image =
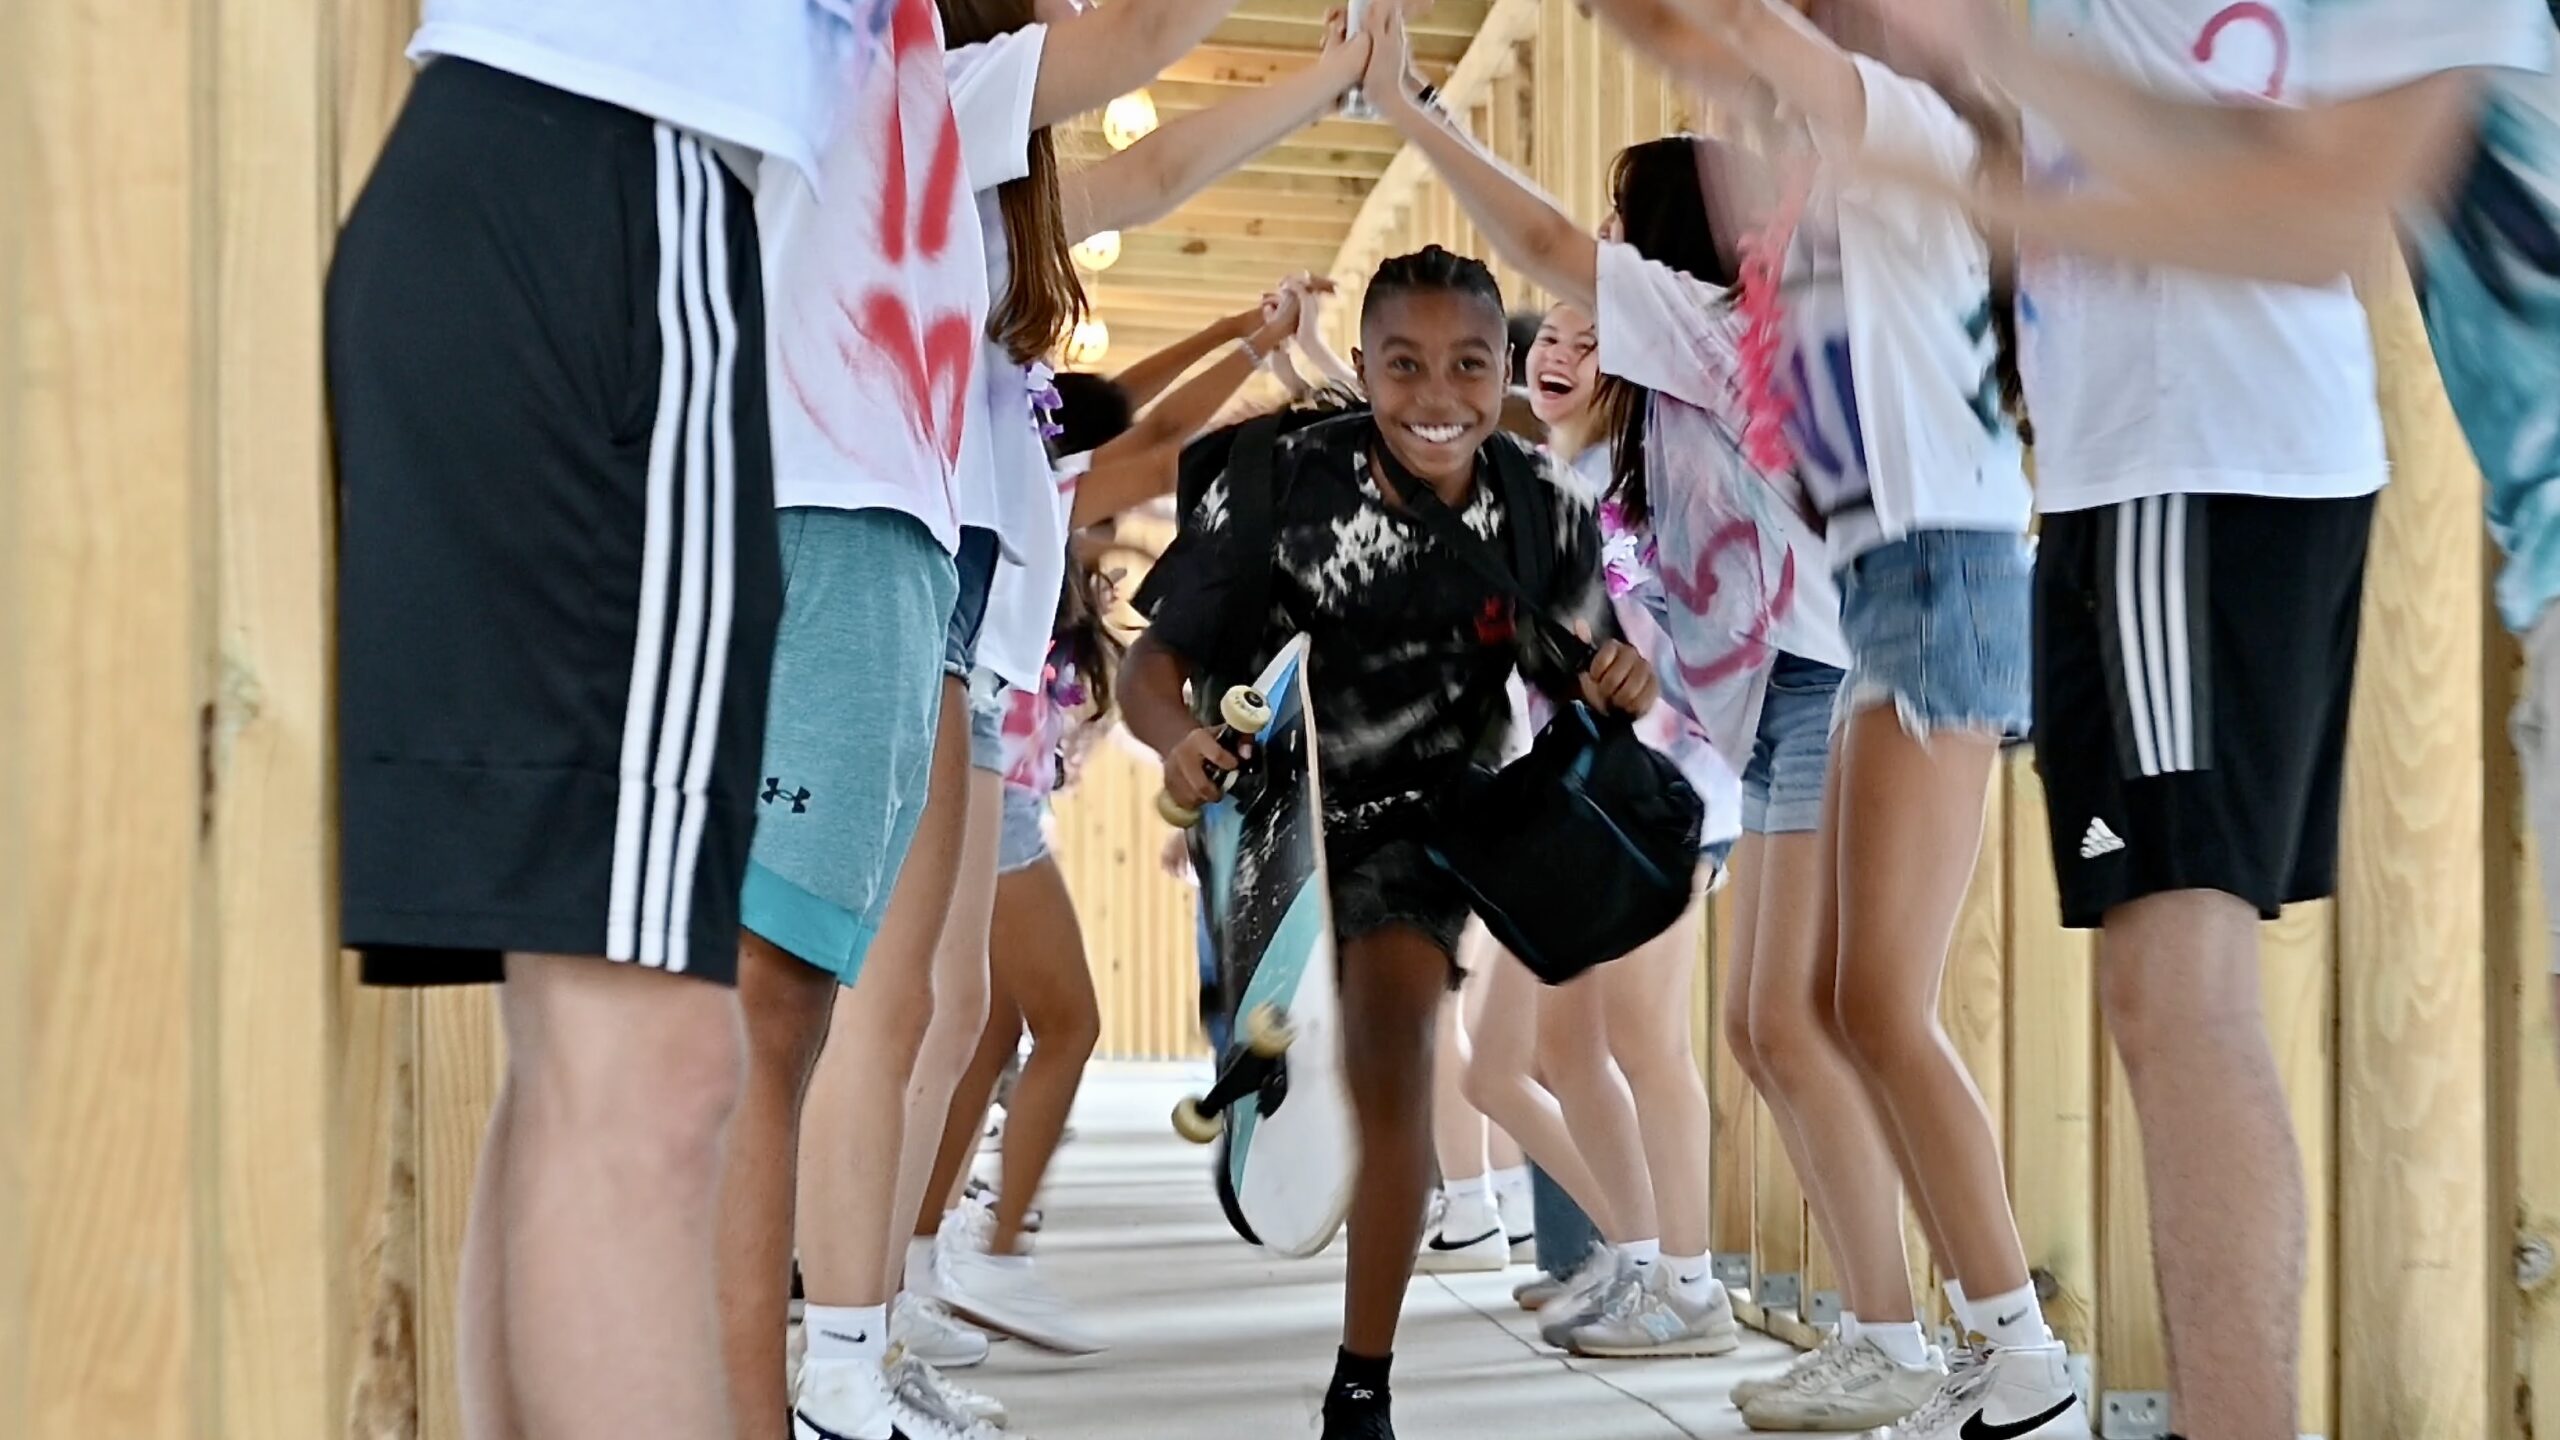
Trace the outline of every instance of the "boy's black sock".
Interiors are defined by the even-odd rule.
[[[1392,1354],[1377,1357],[1361,1356],[1344,1349],[1338,1349],[1336,1369],[1327,1397],[1327,1407],[1331,1408],[1338,1404],[1385,1406],[1389,1396]]]

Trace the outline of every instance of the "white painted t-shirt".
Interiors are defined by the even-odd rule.
[[[2021,357],[2036,433],[2039,508],[2058,513],[2170,493],[2233,493],[2285,498],[2340,498],[2372,493],[2385,483],[2387,467],[2372,351],[2364,315],[2345,277],[2318,288],[2241,280],[2029,249],[2022,268]],[[2370,93],[2390,66],[2385,58],[2307,44],[2306,18],[2359,0],[2035,0],[2036,32],[2170,96],[2269,104]],[[2029,173],[2040,186],[2070,189],[2090,184],[2053,132],[2029,115]]]
[[[768,156],[759,173],[757,204],[767,297],[768,372],[777,504],[845,509],[883,508],[913,515],[956,553],[961,519],[958,488],[966,400],[974,389],[988,302],[982,242],[945,83],[940,19],[933,0],[890,0],[889,30],[848,53],[837,72],[843,116],[821,154],[818,186],[781,159]]]
[[[425,0],[421,25],[407,52],[419,64],[440,55],[469,60],[559,89],[626,108],[736,148],[780,158],[815,176],[818,153],[832,127],[838,67],[858,46],[885,37],[892,0]]]
[[[1036,369],[1016,363],[1001,347],[986,341],[981,352],[979,384],[973,389],[960,481],[962,523],[994,530],[1002,551],[979,638],[979,662],[1012,687],[1029,688],[1039,684],[1064,571],[1066,516],[1032,403],[1043,382]],[[997,188],[1028,173],[1031,110],[1047,31],[1037,24],[945,55],[950,96],[981,224],[990,304],[1000,303],[1010,280],[1009,253]]]

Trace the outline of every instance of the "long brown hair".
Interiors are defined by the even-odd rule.
[[[1647,259],[1716,287],[1731,287],[1738,279],[1729,253],[1733,238],[1721,230],[1703,167],[1706,153],[1696,136],[1679,133],[1626,147],[1611,160],[1607,188],[1626,243]],[[1650,508],[1644,456],[1650,390],[1625,379],[1603,373],[1592,401],[1599,420],[1598,432],[1611,444],[1611,478],[1608,490],[1631,525],[1649,524]]]
[[[1005,294],[992,298],[986,333],[1018,364],[1028,364],[1060,351],[1090,306],[1070,251],[1075,239],[1067,235],[1060,191],[1060,169],[1051,127],[1035,128],[1029,139],[1027,175],[1004,183],[998,191],[1010,267]],[[937,0],[949,48],[983,43],[1029,26],[1035,18],[1031,0]]]

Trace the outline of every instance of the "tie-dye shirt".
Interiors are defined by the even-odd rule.
[[[1036,799],[1045,800],[1072,782],[1071,738],[1090,707],[1090,693],[1069,659],[1053,646],[1038,687],[1006,690],[1000,736],[1003,784]]]
[[[1516,668],[1554,689],[1573,682],[1514,618],[1512,603],[1408,514],[1390,507],[1372,472],[1373,422],[1360,413],[1306,427],[1281,441],[1272,465],[1279,487],[1269,551],[1246,555],[1230,532],[1227,475],[1210,484],[1148,581],[1153,632],[1166,647],[1197,662],[1217,661],[1230,608],[1257,566],[1271,569],[1270,608],[1261,628],[1256,667],[1296,633],[1311,639],[1308,675],[1317,718],[1328,827],[1338,837],[1388,822],[1476,762],[1497,760],[1511,725],[1506,683]],[[1594,509],[1573,490],[1557,484],[1553,611],[1608,630]],[[1512,524],[1487,460],[1480,459],[1478,485],[1459,518],[1507,558]],[[1499,434],[1488,445],[1518,444]]]
[[[2455,10],[2471,10],[2481,45],[2474,63],[2495,63],[2502,55],[2517,68],[2495,69],[2484,86],[2475,145],[2450,207],[2409,221],[2408,246],[2430,335],[2447,390],[2485,478],[2489,527],[2508,558],[2495,589],[2501,616],[2512,629],[2526,630],[2560,594],[2560,77],[2520,67],[2538,62],[2498,25],[2507,3],[2461,7],[2400,5],[2411,33],[2438,32],[2455,23]],[[2541,29],[2539,63],[2547,65],[2560,22],[2560,3]]]

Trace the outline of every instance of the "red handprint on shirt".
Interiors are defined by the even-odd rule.
[[[2191,50],[2199,64],[2211,65],[2226,31],[2243,24],[2264,28],[2272,41],[2273,51],[2267,79],[2254,91],[2245,92],[2270,101],[2282,99],[2288,78],[2290,59],[2290,36],[2282,15],[2262,0],[2239,0],[2216,13],[2206,22]]]

